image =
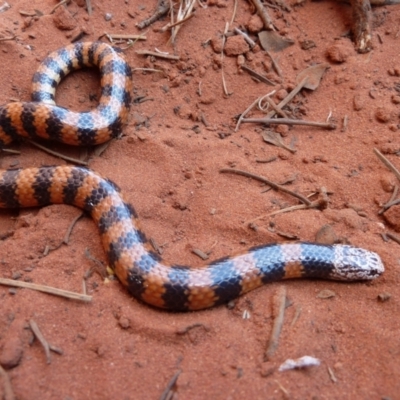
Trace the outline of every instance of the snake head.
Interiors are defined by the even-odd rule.
[[[371,280],[380,276],[384,271],[384,266],[382,261],[378,254],[367,250],[345,245],[335,245],[335,254],[334,267],[330,274],[330,279],[341,280]]]

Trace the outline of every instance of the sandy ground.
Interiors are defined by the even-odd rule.
[[[158,244],[164,258],[173,263],[199,266],[205,263],[191,251],[198,248],[215,259],[259,244],[288,241],[288,235],[299,240],[314,241],[320,228],[330,224],[338,240],[378,252],[386,265],[385,275],[371,283],[338,283],[329,281],[295,280],[271,284],[239,298],[234,304],[191,313],[173,313],[155,309],[134,300],[117,280],[105,281],[96,273],[87,280],[87,292],[94,297],[91,303],[73,301],[25,289],[0,288],[0,359],[17,399],[159,399],[173,377],[179,375],[169,394],[176,399],[283,399],[400,399],[400,299],[399,244],[385,236],[400,229],[400,215],[395,205],[385,216],[377,213],[390,198],[398,181],[372,151],[377,147],[400,169],[399,118],[400,111],[399,6],[374,7],[373,52],[357,55],[349,36],[351,9],[347,4],[326,1],[292,4],[291,12],[268,8],[279,33],[294,40],[293,45],[273,55],[283,75],[277,76],[266,53],[257,46],[251,51],[241,40],[230,36],[226,45],[235,55],[220,56],[222,35],[233,14],[234,1],[212,0],[205,9],[197,5],[195,16],[183,25],[173,46],[169,43],[170,33],[159,31],[170,19],[160,20],[144,30],[147,40],[137,42],[124,53],[134,72],[134,99],[130,121],[121,139],[112,141],[103,153],[51,144],[47,146],[77,158],[88,159],[90,167],[116,182],[139,213],[145,233]],[[73,1],[63,10],[49,15],[56,2],[49,0],[8,0],[12,7],[0,15],[0,32],[3,37],[16,35],[14,40],[0,42],[0,103],[30,99],[30,81],[40,61],[51,51],[67,44],[82,30],[90,42],[107,33],[139,34],[137,23],[150,16],[157,2],[93,0],[93,15]],[[107,262],[95,225],[88,216],[78,220],[67,244],[44,255],[45,246],[57,247],[78,210],[68,206],[55,205],[43,208],[0,212],[0,276],[81,292],[83,276],[96,264],[85,256],[86,249],[101,262]],[[247,122],[235,133],[236,118],[258,97],[277,90],[272,97],[277,104],[294,86],[296,77],[306,67],[324,62],[330,65],[316,91],[304,90],[290,104],[289,113],[302,120],[325,121],[329,114],[336,130],[305,126],[271,128]],[[325,210],[304,210],[257,218],[299,202],[291,196],[273,190],[247,177],[219,173],[221,168],[239,168],[281,183],[291,179],[288,188],[308,196],[326,187],[330,203]],[[97,71],[80,71],[64,79],[57,92],[57,103],[77,111],[95,107],[99,86]],[[50,165],[67,163],[26,143],[11,146],[21,154],[0,153],[0,168]],[[278,349],[268,362],[263,356],[272,330],[274,294],[284,284],[288,301]],[[239,0],[235,19],[229,28],[257,29],[259,23],[249,2]],[[322,362],[319,367],[281,372],[277,369],[287,358],[314,356]],[[45,352],[28,327],[33,318],[47,341],[63,350],[61,355],[51,352],[51,363],[47,365]],[[294,153],[264,142],[261,135],[276,129]],[[137,55],[137,50],[157,50],[180,56],[179,61]],[[258,81],[238,67],[242,63],[277,83],[274,87]],[[222,66],[229,95],[223,94]],[[0,398],[8,398],[4,386],[0,384]],[[304,50],[304,41],[312,41],[316,46]],[[251,117],[262,117],[261,111],[253,110]],[[330,298],[321,298],[327,289],[332,292]],[[159,72],[145,72],[146,67]]]

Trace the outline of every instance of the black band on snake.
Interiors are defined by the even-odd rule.
[[[104,248],[111,266],[120,280],[136,298],[154,306],[177,311],[197,310],[225,303],[240,295],[269,282],[290,278],[317,278],[350,281],[374,279],[384,272],[384,265],[377,254],[363,249],[345,245],[322,245],[310,243],[274,244],[252,248],[242,254],[218,260],[201,268],[167,264],[155,253],[139,226],[137,215],[131,205],[125,202],[116,185],[92,171],[81,167],[58,166],[52,167],[0,170],[0,208],[12,208],[42,206],[58,203],[74,205],[88,212],[97,223]],[[54,52],[43,63],[34,77],[34,101],[29,103],[10,103],[0,108],[0,145],[9,143],[20,136],[42,137],[76,145],[99,143],[118,135],[127,118],[130,103],[131,77],[130,69],[120,53],[104,43],[80,43]],[[76,113],[54,105],[54,92],[58,82],[70,71],[84,65],[100,67],[102,95],[98,109],[85,113]]]

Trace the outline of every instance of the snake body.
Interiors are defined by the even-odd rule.
[[[40,65],[33,78],[32,91],[32,102],[13,102],[0,107],[0,146],[8,144],[20,137],[41,138],[78,146],[98,144],[105,142],[119,135],[127,120],[131,101],[132,81],[132,73],[121,52],[114,48],[102,42],[87,42],[74,44],[60,49],[50,54]],[[75,112],[55,105],[55,91],[60,80],[72,71],[79,69],[84,67],[97,67],[100,72],[101,94],[98,107],[88,112]]]
[[[203,309],[227,302],[266,283],[289,278],[317,278],[350,281],[374,279],[385,270],[378,254],[363,249],[345,245],[322,245],[310,243],[274,244],[252,248],[242,254],[215,261],[201,268],[166,264],[154,251],[140,228],[137,215],[131,205],[124,201],[117,186],[89,169],[69,166],[0,170],[0,208],[34,207],[57,203],[74,205],[88,212],[98,226],[103,246],[111,266],[119,279],[137,299],[157,307],[179,311]],[[124,123],[129,109],[131,81],[129,68],[119,53],[106,44],[75,44],[51,54],[34,77],[34,103],[19,103],[14,109],[11,103],[0,108],[0,144],[8,143],[19,135],[45,137],[76,145],[81,144],[95,143],[114,136]],[[63,65],[99,65],[95,60],[103,59],[101,71],[102,96],[98,109],[87,113],[74,113],[54,105],[54,91],[59,81],[71,68]],[[105,126],[104,109],[112,109],[109,126]],[[84,120],[90,114],[90,126],[73,122]],[[116,87],[108,87],[106,82],[117,82]],[[54,135],[53,126],[58,126]],[[80,53],[88,54],[87,58]],[[120,111],[118,118],[116,109]]]

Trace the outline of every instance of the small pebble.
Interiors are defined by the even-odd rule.
[[[378,301],[382,302],[386,302],[387,301],[391,298],[391,294],[387,292],[382,292],[384,293],[380,293],[377,297]]]
[[[322,290],[317,294],[317,298],[326,299],[331,298],[336,296],[336,294],[335,292],[331,290],[325,289],[326,290]]]
[[[119,319],[118,324],[122,327],[120,328],[127,329],[130,327],[130,322],[128,318],[123,316],[122,315]]]

